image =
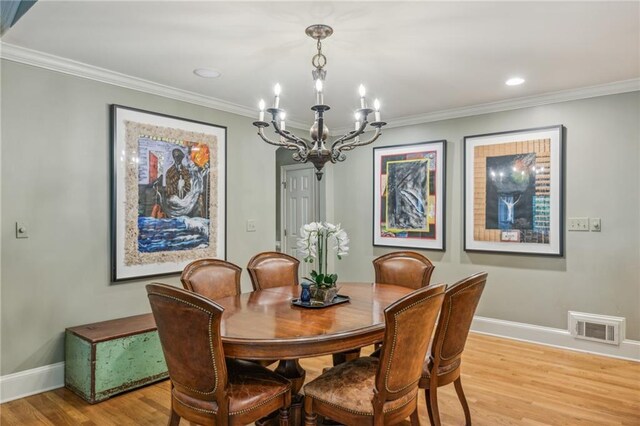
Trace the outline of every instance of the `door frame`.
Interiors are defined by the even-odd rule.
[[[278,207],[280,210],[280,251],[283,253],[288,253],[287,240],[285,236],[285,231],[287,215],[285,206],[287,194],[287,189],[284,184],[287,180],[287,172],[289,171],[309,169],[315,170],[313,164],[309,163],[285,165],[280,166],[280,182],[278,183],[280,186],[280,204]],[[318,182],[314,174],[313,182],[316,210],[313,215],[315,221],[325,220],[325,213],[323,210],[326,203],[321,198],[321,194],[326,194],[325,187],[326,178]]]

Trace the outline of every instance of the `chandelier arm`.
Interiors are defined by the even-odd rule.
[[[346,134],[342,136],[332,143],[331,149],[341,148],[342,146],[349,145],[356,143],[356,141],[346,144],[344,143],[355,138],[364,133],[364,130],[368,123],[365,119],[361,124],[357,131],[351,131]]]
[[[262,140],[269,144],[280,147],[287,147],[285,148],[293,147],[297,148],[297,145],[291,144],[293,143],[278,141],[273,141],[268,138],[264,133],[263,127],[258,129],[258,134]]]
[[[341,161],[339,158],[344,151],[349,151],[357,147],[364,146],[372,143],[376,141],[380,136],[382,134],[381,127],[376,127],[376,130],[373,136],[369,139],[364,141],[360,141],[357,139],[350,143],[340,145],[332,149],[332,162]]]
[[[303,138],[297,136],[286,130],[282,130],[277,121],[278,120],[272,120],[272,124],[274,127],[275,133],[298,146],[302,147],[306,150],[311,149],[312,145],[309,141]]]
[[[373,136],[368,140],[364,141],[357,141],[357,140],[345,146],[349,147],[348,150],[350,150],[356,147],[367,145],[372,143],[379,138],[379,137],[382,133],[381,127],[377,127],[375,132]],[[342,147],[338,147],[339,151],[345,149],[341,146]]]
[[[285,140],[275,141],[270,140],[264,133],[264,128],[260,127],[258,130],[258,134],[262,140],[269,144],[280,147],[283,147],[290,150],[294,150],[298,151],[298,155],[303,159],[306,159],[308,154],[308,150],[304,147],[298,144],[290,142]]]

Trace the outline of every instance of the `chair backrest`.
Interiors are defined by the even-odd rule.
[[[414,291],[396,302],[385,309],[385,334],[380,354],[380,363],[376,378],[376,388],[375,397],[378,403],[397,399],[417,389],[428,347],[444,297],[445,285],[439,285],[422,288]]]
[[[167,285],[154,283],[146,286],[148,297],[157,327],[170,378],[176,390],[191,397],[201,400],[223,402],[226,394],[227,373],[220,333],[220,325],[223,309],[213,301],[197,294]]]
[[[184,288],[204,296],[210,299],[216,299],[241,294],[240,280],[242,269],[236,265],[232,263],[217,259],[201,259],[190,263],[184,269],[181,276],[181,281]]]
[[[254,290],[292,285],[298,285],[298,280],[299,260],[286,254],[277,252],[263,252],[254,256],[249,262],[247,267]]]
[[[471,276],[462,280],[447,288],[439,320],[434,336],[430,357],[430,367],[441,368],[459,362],[466,343],[472,321],[481,296],[485,286],[488,274],[483,272]]]
[[[427,286],[429,285],[432,273],[435,268],[433,264],[425,257],[419,253],[408,251],[398,251],[378,257],[373,262],[375,273],[375,282],[378,283],[399,285],[415,289]]]

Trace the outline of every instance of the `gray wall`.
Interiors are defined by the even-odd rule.
[[[447,252],[425,252],[437,265],[434,281],[451,282],[478,270],[488,270],[491,277],[479,310],[479,315],[561,328],[566,327],[566,311],[570,309],[628,317],[628,338],[639,339],[639,263],[640,229],[638,221],[640,187],[639,93],[633,93],[387,130],[376,146],[440,139],[448,139],[447,208]],[[275,149],[259,141],[251,124],[252,119],[7,61],[2,61],[1,98],[1,273],[0,375],[63,361],[63,328],[86,323],[149,312],[143,281],[112,285],[109,280],[109,104],[115,103],[228,126],[228,170],[227,231],[228,259],[243,267],[255,252],[273,249],[275,229]],[[567,233],[565,259],[524,256],[466,254],[462,249],[462,223],[461,148],[463,135],[547,125],[564,124],[567,128],[567,169],[566,216],[590,216],[603,218],[603,233]],[[351,151],[345,164],[329,165],[325,176],[327,188],[326,211],[328,220],[342,223],[352,238],[350,256],[335,264],[341,280],[372,280],[371,259],[390,250],[371,247],[372,166],[371,146]],[[15,240],[15,221],[28,222],[30,239]],[[246,219],[257,220],[257,233],[245,233]],[[177,277],[161,278],[157,280],[178,285]],[[243,275],[243,291],[250,289],[247,273]]]
[[[1,91],[1,138],[1,221],[1,370],[2,375],[57,362],[63,361],[63,332],[66,327],[143,313],[150,311],[144,287],[148,280],[118,284],[110,284],[109,229],[109,104],[114,103],[227,126],[228,185],[227,206],[227,234],[228,260],[244,267],[251,256],[260,251],[273,249],[275,228],[275,148],[258,140],[251,119],[165,98],[2,60]],[[14,227],[17,220],[29,223],[29,239],[16,239]],[[257,232],[245,233],[246,219],[257,220]],[[177,277],[159,277],[157,281],[179,285]],[[243,291],[251,288],[246,271],[243,275]]]
[[[481,316],[566,329],[568,310],[627,317],[627,338],[640,339],[640,246],[639,207],[640,179],[638,163],[640,156],[640,92],[623,94],[391,129],[387,129],[375,145],[381,146],[444,139],[448,140],[447,155],[446,253],[423,251],[437,265],[431,281],[450,283],[478,271],[489,271],[489,280],[478,311]],[[566,217],[582,216],[602,218],[602,233],[566,232],[566,258],[467,253],[463,251],[462,145],[464,135],[470,135],[550,125],[566,125]],[[372,247],[372,146],[351,151],[345,165],[334,167],[334,213],[337,221],[341,221],[351,239],[351,252],[348,258],[336,263],[340,277],[345,280],[373,280],[371,260],[393,249]]]

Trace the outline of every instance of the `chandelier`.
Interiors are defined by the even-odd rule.
[[[381,134],[381,128],[387,124],[380,119],[380,104],[378,100],[374,101],[373,109],[368,107],[363,84],[359,86],[360,108],[355,111],[355,125],[353,130],[337,138],[329,144],[327,140],[329,135],[329,130],[325,123],[324,113],[331,108],[324,103],[324,95],[323,90],[326,73],[327,58],[322,52],[322,45],[321,41],[333,34],[333,30],[330,26],[319,24],[310,26],[305,30],[306,34],[317,41],[317,52],[313,57],[311,62],[315,68],[312,72],[312,77],[315,82],[316,102],[311,108],[314,113],[314,122],[310,129],[310,140],[299,137],[286,130],[286,111],[279,107],[281,90],[280,84],[276,84],[274,90],[275,94],[273,106],[266,111],[271,117],[271,124],[279,138],[275,140],[269,139],[265,134],[264,130],[269,126],[269,122],[265,121],[265,102],[261,100],[259,104],[259,120],[252,124],[258,128],[258,134],[266,143],[291,150],[293,159],[302,163],[312,162],[315,167],[317,179],[321,181],[324,165],[329,161],[333,163],[344,161],[346,157],[345,152],[355,148],[373,143]],[[366,140],[360,140],[360,136],[366,131],[368,125],[376,129],[374,135]],[[373,112],[375,118],[373,122],[369,123],[368,118]]]

